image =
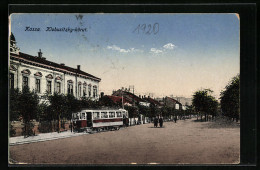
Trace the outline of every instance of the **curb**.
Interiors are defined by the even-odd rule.
[[[66,138],[80,136],[90,134],[88,133],[78,133],[80,134],[72,135],[65,136],[55,137],[42,139],[38,139],[32,140],[24,141],[9,143],[9,146],[13,146],[22,144],[26,144],[38,142],[41,142],[53,140]]]

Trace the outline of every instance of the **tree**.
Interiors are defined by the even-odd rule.
[[[173,114],[174,110],[175,109],[170,107],[164,106],[160,109],[161,111],[159,112],[161,112],[163,117],[167,118],[171,116]]]
[[[149,117],[150,109],[149,107],[138,104],[137,106],[140,114],[144,115],[145,117]]]
[[[225,88],[220,94],[220,102],[222,113],[225,116],[227,116],[231,118],[236,119],[237,122],[240,116],[239,103],[239,95],[240,79],[240,75],[236,75],[238,76],[233,77],[226,87]]]
[[[61,116],[65,116],[65,113],[66,115],[68,109],[67,100],[65,96],[66,95],[55,93],[53,94],[55,95],[50,95],[49,94],[48,99],[50,103],[49,108],[51,113],[54,117],[55,120],[58,120],[58,132],[60,132],[61,126]]]
[[[25,86],[22,91],[18,98],[18,106],[20,114],[22,117],[24,124],[23,134],[26,136],[34,135],[33,134],[32,129],[34,125],[30,122],[33,119],[35,119],[38,111],[39,98],[37,94],[33,91],[31,92],[28,86]]]
[[[114,103],[113,100],[112,100],[107,96],[102,96],[104,97],[100,98],[99,103],[100,106],[113,107],[118,107],[122,105],[122,102],[118,103]]]
[[[202,119],[202,114],[206,115],[205,116],[205,121],[207,121],[207,117],[209,113],[210,114],[215,115],[217,110],[218,104],[217,100],[212,96],[209,94],[213,93],[213,91],[209,89],[203,89],[205,90],[200,90],[195,92],[193,96],[192,103],[192,104],[194,107],[196,112],[198,112],[201,116],[201,121]]]
[[[67,107],[67,111],[65,113],[63,117],[64,117],[70,120],[71,118],[72,120],[72,113],[75,112],[79,112],[82,107],[83,104],[78,100],[71,94],[67,94],[66,97],[66,101],[65,99],[66,103],[65,101]]]
[[[10,96],[9,109],[10,107],[9,112],[9,120],[12,121],[16,121],[18,120],[20,116],[19,105],[19,97],[21,94],[19,91],[19,89],[10,89]]]
[[[131,106],[125,106],[124,109],[128,111],[129,117],[130,118],[134,118],[138,117],[139,114],[137,113],[139,112],[137,107]]]

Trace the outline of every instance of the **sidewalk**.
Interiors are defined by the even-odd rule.
[[[70,132],[72,131],[67,131],[65,132],[58,133],[56,132],[48,133],[44,133],[36,135],[37,136],[32,136],[25,138],[23,137],[25,136],[11,137],[9,139],[9,145],[11,146],[15,145],[31,143],[38,142],[46,141],[51,140],[66,138],[71,137],[85,135],[90,133],[83,132],[81,133]]]

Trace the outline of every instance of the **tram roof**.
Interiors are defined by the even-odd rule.
[[[104,111],[127,111],[124,109],[83,109],[80,111],[79,112],[87,112],[85,111],[89,112],[93,112]],[[74,113],[78,113],[78,112],[74,112]]]

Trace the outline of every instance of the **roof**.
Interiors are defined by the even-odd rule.
[[[122,91],[125,93],[123,94],[126,94],[133,99],[138,102],[146,102],[146,101],[140,98],[132,93],[126,91]]]
[[[62,72],[70,74],[77,74],[82,77],[87,78],[93,79],[97,81],[101,81],[101,79],[97,77],[85,72],[81,70],[63,65],[44,59],[46,58],[40,57],[29,55],[21,52],[18,54],[13,54],[9,57],[14,60],[19,61],[26,63],[31,63],[29,64],[40,66],[38,67],[48,68],[53,70]]]
[[[178,104],[183,105],[181,103],[174,99],[169,97],[165,97],[168,99],[169,99],[174,102]]]
[[[113,101],[115,103],[122,102],[122,97],[118,96],[110,96],[106,95],[106,97],[107,97]],[[123,98],[123,102],[126,103],[131,103],[131,101],[126,98]],[[104,95],[104,97],[105,97],[105,96]]]
[[[162,104],[156,100],[153,99],[149,97],[147,98],[143,98],[143,100],[145,100],[156,105],[161,106],[162,106]]]

